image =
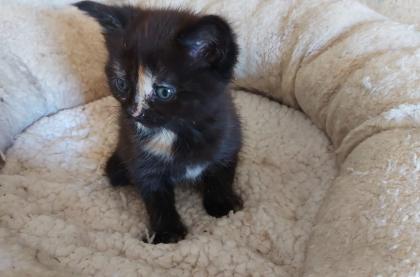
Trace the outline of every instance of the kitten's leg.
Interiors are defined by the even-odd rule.
[[[175,243],[185,238],[187,231],[175,207],[174,191],[172,185],[166,185],[153,190],[143,188],[141,192],[149,216],[150,226],[155,235],[153,242],[154,244],[161,243]]]
[[[112,186],[121,186],[128,185],[130,182],[128,176],[128,172],[126,168],[121,160],[118,156],[116,152],[113,153],[113,154],[108,160],[106,164],[105,170],[106,174],[109,179]]]
[[[209,168],[206,171],[203,176],[203,205],[208,214],[215,217],[221,217],[227,214],[232,210],[237,211],[241,209],[243,204],[242,199],[233,190],[233,181],[234,179],[237,161],[236,160],[226,165],[216,165]]]

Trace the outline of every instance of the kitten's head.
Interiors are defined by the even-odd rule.
[[[237,59],[238,50],[233,32],[225,20],[217,16],[209,15],[203,16],[186,11],[165,9],[157,10],[150,10],[126,6],[109,6],[90,1],[82,1],[74,5],[97,20],[102,27],[109,55],[106,72],[111,90],[116,99],[120,102],[125,113],[148,127],[160,126],[174,120],[192,121],[211,112],[217,103],[216,99],[225,92],[226,87],[232,77],[233,69]]]

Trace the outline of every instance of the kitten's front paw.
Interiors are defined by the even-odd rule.
[[[163,243],[176,243],[179,241],[184,239],[187,233],[187,229],[186,228],[183,224],[182,222],[178,221],[163,229],[155,231],[155,233],[154,238],[152,243],[154,244]]]
[[[221,194],[215,193],[210,193],[204,194],[203,200],[203,204],[205,209],[209,215],[213,216],[218,218],[227,215],[231,211],[235,212],[241,210],[243,206],[243,202],[240,196],[237,195],[233,192],[229,193],[225,193]]]
[[[108,160],[106,164],[105,171],[108,178],[112,186],[116,187],[119,186],[124,186],[129,184],[130,183],[127,170],[122,162],[118,156],[114,153]]]

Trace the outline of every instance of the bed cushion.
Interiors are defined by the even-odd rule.
[[[103,165],[115,145],[116,133],[117,102],[110,97],[42,119],[19,136],[13,147],[7,153],[8,162],[2,172],[0,185],[3,242],[11,240],[19,241],[33,263],[41,256],[49,261],[61,272],[70,272],[108,276],[126,276],[137,273],[146,276],[153,273],[168,276],[185,276],[191,274],[214,274],[220,271],[227,275],[257,272],[265,276],[295,276],[302,267],[306,243],[318,208],[336,173],[334,156],[327,138],[301,113],[261,97],[242,92],[234,91],[235,101],[239,108],[244,130],[244,143],[236,178],[236,186],[245,203],[244,210],[220,219],[211,218],[203,210],[200,197],[193,187],[182,186],[176,191],[177,207],[189,230],[188,238],[175,245],[152,245],[141,242],[141,238],[147,235],[147,220],[142,201],[134,188],[112,188],[104,176]],[[3,251],[4,258],[10,260],[10,265],[30,273],[31,268]]]
[[[2,275],[27,276],[58,276],[74,272],[87,274],[125,272],[147,275],[190,275],[195,271],[214,276],[246,271],[256,275],[299,276],[417,276],[419,271],[419,168],[418,164],[420,112],[420,34],[416,25],[404,25],[391,20],[352,0],[251,0],[240,6],[234,1],[204,0],[131,0],[131,2],[155,6],[182,5],[227,17],[237,33],[241,50],[234,88],[266,96],[295,110],[243,93],[235,93],[250,135],[242,156],[241,170],[236,180],[248,204],[244,211],[218,221],[201,214],[199,199],[191,189],[181,187],[178,192],[181,211],[191,229],[186,241],[170,246],[152,246],[141,243],[139,238],[146,231],[142,205],[128,187],[116,192],[107,186],[101,170],[106,153],[100,149],[112,149],[112,125],[101,119],[95,120],[96,125],[86,123],[102,110],[87,114],[81,109],[61,111],[96,100],[108,94],[102,71],[105,56],[97,24],[68,6],[69,0],[1,0],[0,30],[2,63],[0,69],[0,154],[11,145],[23,130],[29,127],[7,154],[6,168],[0,178],[3,192],[0,250]],[[416,1],[372,0],[365,0],[371,6],[396,19],[418,24]],[[337,154],[338,175],[330,184],[320,185],[335,172],[331,150]],[[329,173],[322,170],[327,163],[312,157],[317,153],[331,163]],[[106,135],[95,135],[94,126],[102,126]],[[331,149],[318,129],[310,121],[332,141]],[[115,110],[109,101],[108,115]],[[401,13],[407,3],[411,9]],[[60,111],[56,116],[44,117]],[[40,118],[44,119],[31,127]]]

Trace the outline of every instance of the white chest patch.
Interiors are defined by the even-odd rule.
[[[206,166],[204,165],[195,165],[193,166],[187,166],[185,172],[185,178],[190,180],[194,180],[198,178],[203,172],[206,168]]]
[[[146,143],[144,146],[144,150],[149,153],[153,155],[158,156],[165,159],[171,159],[173,156],[173,145],[176,139],[176,134],[169,130],[163,128],[158,132],[148,141]]]

